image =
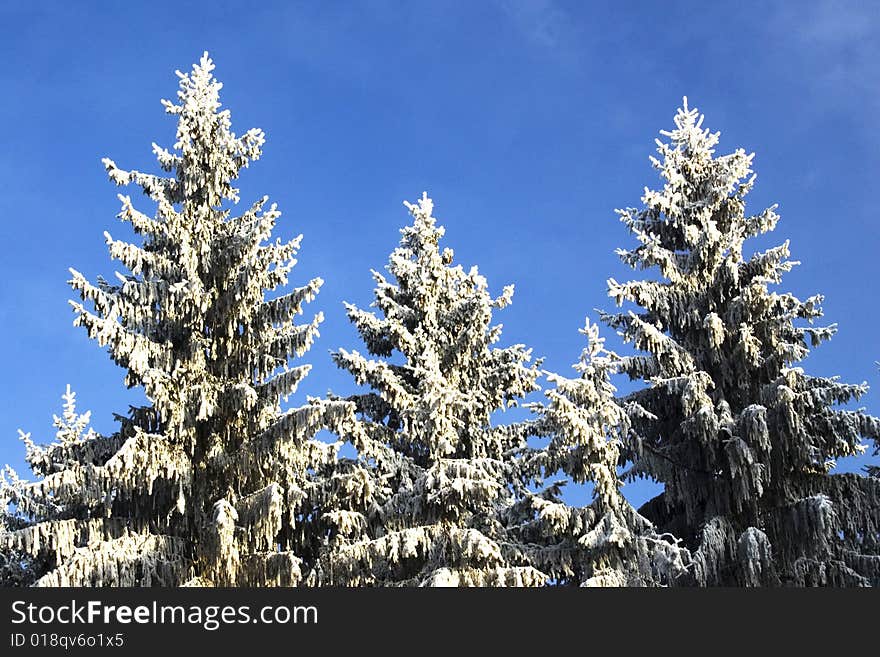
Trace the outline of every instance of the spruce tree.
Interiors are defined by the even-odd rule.
[[[621,450],[631,431],[629,414],[640,412],[639,406],[624,407],[616,401],[610,375],[616,372],[619,362],[617,355],[606,350],[597,326],[587,321],[581,332],[587,339],[587,344],[574,368],[579,373],[575,379],[548,372],[547,378],[555,387],[545,392],[547,403],[530,405],[539,416],[531,430],[532,435],[550,438],[546,447],[527,450],[524,469],[530,472],[534,490],[523,494],[508,522],[520,543],[527,546],[533,563],[557,585],[604,586],[658,586],[688,581],[689,554],[673,536],[657,534],[649,521],[638,513],[620,492],[622,483],[617,470]],[[565,504],[561,496],[561,487],[569,482],[592,485],[592,502],[582,508]],[[545,478],[560,475],[567,477],[544,486]]]
[[[609,294],[619,305],[629,301],[638,308],[604,318],[643,354],[622,359],[625,373],[649,385],[626,398],[651,414],[636,425],[641,440],[630,442],[628,456],[635,460],[636,471],[664,483],[665,492],[641,510],[661,528],[682,538],[693,549],[697,580],[710,585],[858,585],[879,582],[880,487],[877,478],[833,472],[836,459],[862,453],[862,439],[880,437],[880,420],[842,406],[863,396],[867,386],[842,383],[835,377],[810,376],[798,364],[815,346],[834,335],[835,327],[812,324],[822,315],[820,294],[804,300],[773,289],[797,262],[789,260],[789,243],[748,255],[745,241],[773,230],[779,220],[774,206],[752,216],[745,213],[745,199],[753,185],[752,156],[739,149],[723,157],[713,154],[719,135],[702,128],[703,117],[685,101],[675,118],[675,130],[660,132],[668,141],[657,140],[660,159],[651,158],[663,181],[662,190],[645,190],[642,209],[628,208],[617,212],[640,243],[635,249],[618,251],[624,263],[636,269],[655,269],[657,277],[623,283],[609,279]]]
[[[335,477],[348,492],[339,509],[327,514],[334,527],[319,568],[314,571],[314,582],[337,585],[400,586],[510,586],[543,585],[547,575],[535,569],[504,523],[523,485],[514,453],[524,447],[525,423],[496,424],[492,414],[515,405],[537,387],[538,363],[529,364],[531,352],[522,345],[500,348],[501,326],[492,324],[493,311],[510,304],[514,287],[510,285],[495,299],[475,266],[468,271],[452,264],[453,250],[438,246],[445,230],[435,222],[432,202],[425,194],[417,204],[407,204],[413,223],[403,229],[399,247],[392,252],[386,268],[393,281],[374,271],[376,313],[349,305],[345,306],[371,357],[342,349],[332,355],[337,365],[351,373],[358,384],[370,386],[371,391],[351,396],[360,418],[353,430],[341,436],[358,450],[358,459],[343,462]]]
[[[121,218],[143,239],[141,245],[119,241],[104,233],[111,256],[128,269],[112,284],[100,278],[95,285],[73,269],[71,284],[85,303],[72,302],[77,320],[126,372],[126,385],[142,387],[150,405],[132,409],[113,436],[75,435],[81,424],[73,415],[67,436],[45,450],[29,445],[29,460],[38,481],[6,483],[6,498],[14,498],[18,527],[6,525],[0,543],[7,554],[28,556],[44,565],[38,585],[295,585],[308,569],[320,543],[322,508],[321,477],[336,461],[335,447],[313,439],[325,425],[337,428],[353,415],[346,403],[312,400],[307,405],[282,412],[279,398],[293,394],[310,367],[290,363],[308,350],[319,331],[320,313],[310,323],[296,324],[295,318],[322,287],[320,278],[286,292],[301,236],[289,242],[269,241],[280,212],[263,197],[237,217],[231,212],[240,199],[234,184],[241,170],[260,157],[265,134],[255,128],[238,137],[231,130],[230,112],[219,108],[220,83],[212,76],[213,64],[206,53],[189,74],[179,73],[178,102],[162,101],[167,113],[177,118],[177,141],[172,151],[152,145],[159,164],[169,176],[122,170],[109,158],[103,161],[111,180],[118,185],[136,184],[156,205],[154,217],[137,210],[128,196],[121,196]]]

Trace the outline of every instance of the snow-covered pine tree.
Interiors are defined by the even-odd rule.
[[[497,299],[489,294],[486,280],[474,266],[470,271],[452,265],[453,251],[438,247],[445,230],[435,222],[432,201],[425,194],[417,204],[406,204],[414,221],[402,230],[400,245],[392,253],[386,268],[394,281],[375,271],[375,305],[382,316],[347,304],[348,314],[373,358],[341,349],[334,356],[335,363],[373,391],[352,396],[361,418],[352,432],[339,435],[358,449],[358,459],[344,462],[335,477],[345,494],[340,496],[339,509],[327,515],[335,526],[319,568],[314,571],[315,582],[334,585],[401,586],[508,586],[543,585],[547,576],[533,567],[521,547],[511,542],[503,520],[523,485],[514,454],[525,445],[523,424],[493,424],[493,413],[514,405],[537,387],[538,363],[529,364],[531,351],[520,345],[497,348],[502,326],[492,324],[492,312],[510,304],[514,288],[508,285]]]
[[[53,425],[56,429],[55,440],[49,445],[41,446],[34,443],[30,434],[19,430],[19,436],[25,446],[25,459],[32,472],[41,478],[75,464],[88,457],[86,453],[97,445],[106,445],[89,426],[91,415],[90,411],[79,415],[76,410],[76,396],[68,383],[63,399],[64,403],[62,416],[53,415]],[[0,477],[0,512],[3,518],[2,529],[4,533],[27,527],[33,518],[45,518],[57,516],[61,509],[60,503],[48,496],[29,494],[29,487],[11,467],[7,466]],[[28,585],[52,569],[52,562],[47,553],[16,546],[0,545],[9,549],[0,549],[0,560],[3,564],[0,582],[6,585]],[[47,541],[52,542],[52,537],[44,536]]]
[[[0,548],[0,587],[27,586],[37,579],[41,573],[41,565],[28,553],[12,546],[4,545]],[[20,529],[27,527],[29,523],[14,506],[25,483],[20,480],[16,472],[8,464],[0,474],[0,536],[5,536]]]
[[[743,249],[745,240],[775,229],[778,217],[773,206],[752,217],[745,214],[745,197],[753,186],[752,156],[740,149],[726,156],[714,156],[718,135],[702,128],[702,116],[685,101],[675,118],[675,130],[660,133],[670,141],[656,140],[661,159],[651,158],[665,183],[661,191],[645,190],[642,208],[617,211],[640,244],[636,249],[618,251],[624,263],[636,269],[656,268],[660,278],[621,283],[609,279],[609,295],[619,304],[632,301],[641,311],[605,315],[605,320],[645,354],[622,359],[625,373],[650,385],[628,397],[656,417],[636,425],[642,440],[629,446],[638,471],[665,484],[665,492],[640,510],[662,529],[680,537],[693,549],[698,578],[706,584],[860,585],[879,581],[880,480],[855,474],[833,474],[834,460],[862,452],[862,438],[879,439],[880,421],[861,411],[841,407],[864,394],[867,386],[845,384],[833,378],[811,376],[795,365],[815,346],[834,335],[835,327],[814,327],[812,321],[821,316],[819,294],[802,301],[790,294],[770,290],[792,266],[788,243],[748,256]]]
[[[295,585],[308,567],[320,541],[321,493],[315,478],[335,464],[337,447],[312,439],[319,429],[353,420],[352,404],[314,400],[305,406],[281,413],[280,398],[292,394],[310,366],[290,367],[291,359],[304,355],[316,337],[321,316],[302,326],[293,321],[323,284],[319,278],[284,294],[301,240],[268,242],[280,212],[263,198],[237,217],[230,214],[239,197],[233,183],[241,170],[260,156],[265,135],[255,128],[238,137],[231,131],[230,112],[220,111],[219,84],[211,74],[214,66],[206,53],[189,74],[179,73],[178,103],[163,101],[166,112],[178,118],[175,151],[152,147],[165,176],[121,170],[108,158],[103,163],[116,185],[137,184],[158,207],[153,217],[136,210],[128,196],[121,196],[121,218],[143,237],[142,247],[105,236],[111,255],[129,270],[113,285],[101,279],[94,285],[74,270],[71,285],[94,310],[73,301],[76,319],[127,373],[127,386],[142,386],[151,406],[132,409],[118,433],[29,451],[39,481],[17,487],[17,509],[29,526],[3,532],[0,541],[5,550],[21,552],[50,566],[38,585]]]
[[[625,408],[614,399],[615,389],[610,380],[619,363],[618,357],[605,349],[597,326],[587,321],[582,331],[588,342],[574,368],[580,374],[576,379],[548,372],[547,379],[556,386],[546,391],[547,403],[530,405],[540,415],[532,430],[533,435],[549,437],[548,446],[532,450],[525,459],[533,474],[536,491],[524,494],[510,515],[507,525],[516,528],[514,533],[521,544],[528,545],[532,563],[549,576],[555,585],[608,586],[651,586],[675,584],[688,579],[689,554],[674,537],[658,535],[649,521],[638,513],[621,493],[617,468],[621,449],[630,430],[629,412],[639,412],[640,407]],[[577,484],[591,483],[593,502],[583,507],[572,507],[563,501],[560,494],[564,478],[545,486],[543,480],[561,473]]]

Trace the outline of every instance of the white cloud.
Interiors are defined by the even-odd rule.
[[[880,16],[880,10],[875,3],[849,0],[824,0],[810,3],[787,3],[775,16],[769,27],[770,38],[781,41],[791,57],[791,67],[799,70],[808,84],[810,101],[826,109],[849,108],[875,126],[877,113],[880,109]]]
[[[550,49],[557,48],[564,39],[567,27],[570,23],[565,12],[551,0],[499,0],[498,5],[527,40],[537,46]]]

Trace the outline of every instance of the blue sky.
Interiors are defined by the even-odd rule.
[[[612,252],[634,243],[612,210],[640,204],[642,189],[658,182],[648,162],[658,130],[669,129],[683,94],[706,115],[706,127],[721,131],[720,153],[740,147],[756,152],[757,181],[749,211],[777,202],[782,220],[767,245],[790,239],[794,259],[802,261],[782,287],[802,297],[822,292],[827,321],[839,323],[839,334],[807,359],[807,371],[873,385],[863,404],[880,414],[880,308],[876,302],[875,273],[880,241],[874,190],[880,169],[880,11],[868,2],[557,2],[550,0],[447,2],[53,2],[6,0],[0,3],[1,179],[0,210],[0,339],[4,368],[0,392],[0,460],[24,471],[18,427],[48,441],[66,383],[71,383],[98,432],[113,432],[112,414],[140,401],[139,392],[124,390],[121,370],[71,322],[67,268],[73,266],[91,279],[115,271],[102,239],[104,229],[121,239],[130,235],[117,220],[117,190],[106,178],[99,159],[108,155],[122,167],[155,170],[150,143],[171,147],[175,126],[158,101],[176,93],[175,69],[186,70],[208,49],[237,133],[259,126],[268,135],[264,155],[241,178],[243,206],[265,193],[282,209],[278,237],[304,236],[296,284],[319,274],[327,283],[308,311],[325,313],[322,336],[306,359],[315,365],[300,394],[348,393],[353,385],[329,360],[330,349],[360,346],[341,309],[343,300],[367,306],[373,288],[369,268],[381,268],[409,217],[402,203],[428,191],[458,263],[479,265],[494,291],[515,282],[514,304],[496,316],[505,326],[503,343],[527,343],[550,369],[568,374],[583,345],[577,331],[592,308],[611,308],[604,281],[632,277]],[[638,503],[652,488],[635,483],[624,490]]]

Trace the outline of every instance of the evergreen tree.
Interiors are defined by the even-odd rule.
[[[9,465],[0,477],[0,502],[4,515],[3,532],[0,536],[0,553],[6,566],[4,583],[10,585],[29,585],[34,583],[51,584],[51,578],[42,579],[62,562],[75,556],[77,547],[104,538],[104,528],[114,524],[107,521],[89,522],[90,509],[104,497],[99,495],[91,506],[76,508],[70,502],[72,487],[76,485],[76,479],[69,479],[70,472],[85,464],[94,465],[106,462],[122,447],[121,433],[105,438],[89,427],[91,413],[77,414],[75,395],[68,384],[65,395],[62,416],[54,415],[55,439],[47,445],[38,445],[31,438],[31,434],[18,430],[25,447],[25,459],[31,471],[40,480],[30,483],[21,479]],[[109,491],[114,483],[109,476],[102,480]],[[125,533],[125,527],[113,525],[113,533]],[[106,470],[114,468],[112,462]]]
[[[778,217],[773,206],[754,216],[745,214],[745,199],[753,184],[752,157],[740,149],[726,156],[714,156],[718,135],[702,128],[702,117],[684,101],[671,132],[662,132],[669,142],[657,141],[661,159],[651,158],[665,183],[661,191],[645,190],[642,208],[617,211],[640,243],[634,250],[619,250],[622,261],[635,269],[657,269],[658,278],[621,283],[609,279],[609,297],[634,303],[640,310],[608,315],[604,319],[644,354],[623,359],[623,369],[632,379],[645,380],[649,386],[627,397],[654,416],[636,424],[641,440],[628,443],[638,471],[665,484],[665,492],[641,510],[661,528],[682,538],[694,551],[697,579],[707,584],[856,585],[879,581],[880,489],[877,478],[833,473],[835,459],[863,452],[862,438],[879,439],[880,420],[842,405],[863,396],[867,386],[842,383],[835,378],[809,376],[797,365],[813,347],[832,336],[836,328],[812,325],[821,314],[819,294],[804,300],[771,290],[792,267],[788,243],[748,256],[743,249],[746,240],[775,229]]]
[[[452,265],[453,251],[438,247],[444,232],[432,215],[433,203],[426,195],[415,205],[406,203],[414,222],[402,230],[400,246],[391,253],[387,269],[393,281],[374,271],[376,305],[382,316],[347,304],[348,314],[373,358],[341,349],[333,355],[335,362],[372,391],[352,396],[361,420],[344,438],[358,450],[358,459],[344,462],[335,476],[347,492],[339,509],[327,515],[334,527],[314,582],[338,585],[519,586],[544,584],[547,575],[534,568],[520,546],[512,541],[504,520],[524,486],[514,453],[525,445],[526,423],[493,424],[493,413],[515,405],[527,394],[537,389],[538,363],[529,366],[530,351],[519,345],[499,349],[501,325],[492,325],[492,312],[510,304],[514,288],[510,285],[495,299],[488,292],[486,280],[474,266],[468,271]]]
[[[533,435],[550,437],[547,447],[532,450],[526,459],[539,492],[524,494],[509,524],[516,527],[519,542],[530,547],[531,560],[558,585],[605,586],[656,586],[686,581],[690,555],[670,535],[658,535],[649,521],[638,513],[620,492],[621,481],[617,472],[620,451],[630,431],[629,413],[639,413],[637,405],[625,408],[616,402],[610,376],[618,367],[619,359],[614,353],[606,351],[597,326],[588,322],[580,332],[587,337],[587,345],[574,369],[580,374],[576,379],[549,373],[547,379],[556,386],[545,392],[548,402],[531,406],[540,415],[532,430]],[[560,494],[565,478],[543,488],[543,479],[559,472],[576,484],[592,484],[593,502],[583,507],[573,507],[563,502]]]
[[[175,151],[152,147],[165,176],[121,170],[109,159],[103,160],[111,180],[118,185],[136,184],[157,206],[153,218],[134,208],[130,197],[121,196],[121,218],[144,238],[141,246],[106,237],[110,254],[129,270],[113,284],[101,279],[94,285],[73,269],[71,284],[86,303],[73,303],[76,319],[127,373],[126,385],[142,387],[151,405],[133,409],[114,436],[78,435],[84,423],[65,413],[66,431],[58,443],[44,450],[29,445],[29,460],[39,481],[9,484],[23,527],[5,527],[0,543],[10,554],[25,554],[43,563],[46,571],[37,585],[292,585],[301,580],[320,544],[322,508],[321,478],[336,461],[335,447],[312,438],[324,426],[340,427],[354,416],[346,403],[312,400],[305,406],[282,412],[279,399],[294,393],[310,366],[289,364],[308,350],[318,333],[321,314],[305,325],[293,321],[323,284],[319,278],[284,294],[302,236],[286,243],[268,241],[280,213],[263,198],[237,217],[231,214],[239,196],[233,184],[241,170],[260,157],[265,135],[255,128],[238,137],[231,131],[230,112],[220,110],[220,85],[211,74],[214,66],[206,53],[189,74],[179,73],[178,103],[163,101],[166,112],[178,118]]]

